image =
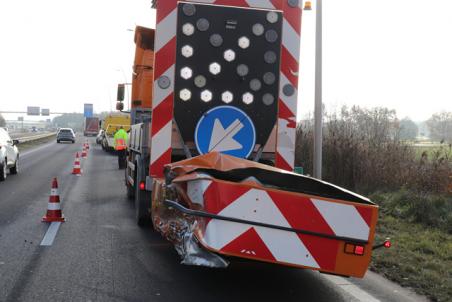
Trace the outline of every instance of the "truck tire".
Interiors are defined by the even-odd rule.
[[[6,157],[3,164],[0,164],[0,181],[5,181],[7,176]]]
[[[140,190],[139,184],[145,177],[145,173],[143,170],[143,166],[140,159],[138,157],[137,161],[136,172],[135,199],[135,214],[137,224],[141,227],[148,226],[150,222],[151,195],[148,191],[144,190]]]

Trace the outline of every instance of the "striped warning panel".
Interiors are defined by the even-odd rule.
[[[201,205],[204,211],[216,215],[291,229],[302,230],[306,233],[300,233],[257,225],[217,219],[210,219],[205,223],[200,223],[197,235],[204,246],[209,249],[224,254],[315,269],[325,271],[347,274],[339,271],[343,262],[338,266],[338,255],[343,253],[344,239],[333,238],[346,238],[350,241],[357,240],[363,242],[370,242],[375,223],[377,207],[373,206],[334,201],[275,190],[269,190],[210,179],[199,179],[187,183],[187,192],[191,202]],[[347,258],[352,269],[365,271],[370,260],[370,253],[367,253],[365,260],[360,256],[351,256]],[[326,236],[322,237],[313,234],[321,234]]]

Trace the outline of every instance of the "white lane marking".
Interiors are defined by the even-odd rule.
[[[353,297],[360,301],[365,302],[382,302],[378,299],[377,299],[365,291],[361,289],[357,286],[353,284],[346,279],[342,277],[330,275],[323,275],[324,278],[335,285],[340,288]]]
[[[50,246],[52,245],[57,233],[59,228],[61,224],[61,222],[52,222],[49,227],[41,243],[39,244],[42,246]]]

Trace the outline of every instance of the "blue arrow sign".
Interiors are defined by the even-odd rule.
[[[252,152],[254,148],[256,139],[256,133],[254,125],[252,121],[246,113],[236,107],[228,106],[219,106],[210,110],[203,115],[198,122],[195,132],[195,143],[199,153],[204,154],[215,151],[241,158],[247,158]]]

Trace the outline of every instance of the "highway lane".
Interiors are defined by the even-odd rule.
[[[141,229],[135,225],[133,204],[126,199],[123,183],[123,171],[117,169],[117,162],[115,157],[102,151],[99,146],[92,147],[86,160],[82,164],[84,174],[80,177],[70,175],[75,151],[81,149],[80,145],[61,145],[51,144],[24,154],[21,162],[22,172],[0,185],[0,301],[223,301],[366,301],[362,294],[347,290],[353,283],[344,286],[342,279],[333,281],[315,272],[251,262],[233,262],[228,269],[220,270],[180,265],[178,256],[172,246],[149,228]],[[68,221],[62,224],[52,246],[44,247],[39,245],[47,229],[47,225],[39,221],[47,206],[50,181],[53,176],[59,177],[63,211]],[[378,288],[369,287],[367,292],[378,291],[380,301],[415,301],[394,293],[392,288],[383,285]]]

